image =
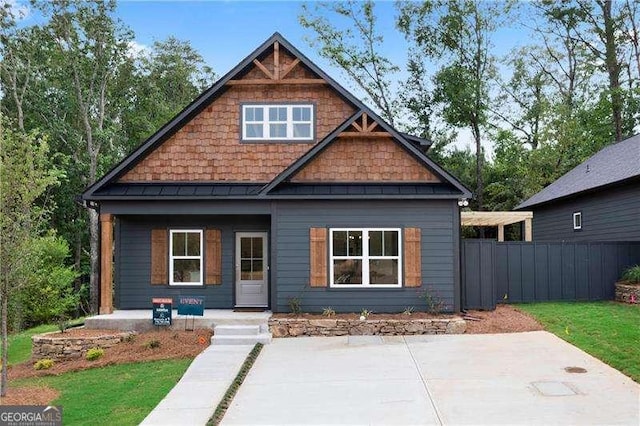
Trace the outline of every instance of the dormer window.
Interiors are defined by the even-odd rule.
[[[314,107],[310,104],[244,104],[242,108],[242,141],[314,141]]]

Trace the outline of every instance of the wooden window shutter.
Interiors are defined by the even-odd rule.
[[[404,282],[405,287],[420,287],[422,283],[421,272],[421,228],[404,228],[404,269],[405,273]]]
[[[327,228],[310,228],[310,287],[327,287],[328,282],[327,275]]]
[[[168,258],[169,254],[168,233],[167,229],[153,229],[151,232],[151,285],[164,285],[168,284]]]
[[[222,262],[221,230],[217,229],[207,229],[205,232],[205,239],[206,243],[205,248],[205,269],[206,273],[205,282],[206,285],[218,285],[222,284],[221,266]]]

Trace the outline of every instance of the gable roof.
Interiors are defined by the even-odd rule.
[[[377,122],[380,127],[391,135],[395,141],[401,145],[406,151],[422,164],[431,170],[444,181],[450,183],[461,192],[460,196],[470,198],[472,194],[464,185],[434,162],[412,143],[405,138],[397,131],[383,120],[363,104],[361,110],[355,113],[341,125],[297,160],[288,167],[269,183],[263,189],[260,193],[264,195],[269,193],[279,185],[283,183],[292,177],[336,140],[336,138],[359,118],[364,114],[366,114]]]
[[[522,209],[550,202],[587,191],[599,188],[640,176],[640,133],[624,140],[607,146],[539,192],[519,205],[515,209]]]
[[[87,200],[92,199],[95,192],[114,182],[137,164],[156,148],[168,139],[204,109],[215,99],[226,90],[228,82],[253,66],[253,61],[267,52],[269,48],[277,42],[291,54],[299,59],[301,63],[326,82],[343,99],[354,106],[357,112],[344,123],[279,175],[270,183],[264,187],[260,194],[264,195],[305,164],[334,140],[341,131],[345,129],[363,113],[371,117],[410,153],[446,181],[450,183],[461,192],[460,196],[468,198],[472,196],[471,192],[460,182],[427,157],[416,145],[428,146],[429,142],[420,138],[401,134],[390,126],[357,98],[339,84],[297,49],[277,31],[231,70],[200,95],[190,104],[108,172],[100,179],[85,189],[80,198]]]

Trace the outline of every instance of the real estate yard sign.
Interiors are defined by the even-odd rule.
[[[172,323],[172,298],[153,298],[152,301],[153,306],[152,311],[152,321],[154,326],[170,326]]]
[[[178,296],[178,302],[177,307],[179,315],[202,316],[204,315],[204,296]]]

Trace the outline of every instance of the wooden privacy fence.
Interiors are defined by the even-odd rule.
[[[461,249],[462,306],[466,309],[494,309],[497,303],[609,300],[614,298],[614,284],[626,267],[640,263],[640,242],[498,242],[491,240],[468,240],[462,240]]]

